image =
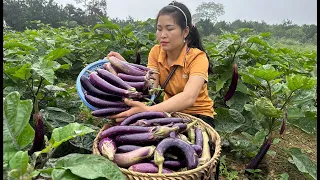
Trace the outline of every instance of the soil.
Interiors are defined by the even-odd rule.
[[[261,170],[260,177],[254,177],[244,174],[245,167],[248,162],[239,161],[234,157],[234,153],[222,150],[222,154],[221,157],[226,154],[226,164],[228,172],[233,171],[238,171],[238,178],[234,178],[243,180],[248,179],[280,179],[280,174],[287,173],[290,180],[301,180],[306,179],[302,173],[298,170],[296,166],[288,161],[289,156],[284,150],[287,148],[294,148],[292,147],[300,148],[304,154],[308,156],[316,165],[317,161],[317,142],[316,135],[312,135],[308,134],[293,126],[287,126],[285,133],[280,137],[280,141],[278,144],[272,145],[269,150],[272,150],[276,152],[275,156],[266,155],[260,164],[258,168]],[[219,179],[224,180],[228,179],[224,176],[220,175]]]

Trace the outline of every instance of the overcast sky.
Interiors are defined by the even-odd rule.
[[[220,3],[224,5],[225,14],[219,17],[218,16],[218,21],[223,20],[230,22],[239,19],[241,20],[264,21],[269,24],[280,24],[285,19],[289,19],[295,24],[301,25],[304,24],[317,24],[317,0],[179,0],[178,2],[184,3],[190,10],[193,15],[197,6],[204,2],[208,2],[212,1],[216,3]],[[159,10],[164,6],[171,2],[173,0],[107,0],[107,12],[109,17],[124,19],[129,16],[139,20],[145,20],[149,18],[155,18]],[[83,7],[79,5],[76,5],[75,0],[53,0],[56,2],[64,5],[68,3],[72,4],[78,7]]]

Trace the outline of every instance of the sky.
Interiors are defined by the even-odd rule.
[[[223,4],[224,8],[225,14],[217,18],[218,21],[223,21],[232,22],[238,19],[249,21],[263,21],[269,24],[281,24],[286,19],[291,20],[293,24],[303,25],[304,24],[317,24],[317,0],[180,0],[177,2],[182,2],[188,7],[193,15],[197,6],[204,2],[213,2]],[[143,21],[149,18],[155,18],[160,9],[171,2],[173,0],[107,0],[107,12],[109,17],[114,18],[125,19],[130,16],[137,20],[141,20]],[[56,2],[63,5],[68,4],[66,3],[72,4],[77,7],[83,7],[74,1],[76,0],[53,0]]]

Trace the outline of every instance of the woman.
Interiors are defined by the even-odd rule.
[[[156,19],[156,37],[160,44],[153,47],[149,53],[148,62],[148,67],[158,72],[155,76],[155,87],[158,87],[159,82],[162,87],[171,70],[172,70],[176,64],[177,68],[172,77],[168,82],[165,88],[164,102],[151,106],[147,106],[141,102],[125,99],[125,103],[132,107],[128,110],[108,118],[117,118],[118,122],[127,117],[133,114],[146,111],[183,112],[198,117],[202,119],[214,127],[213,120],[215,113],[213,107],[213,101],[209,96],[207,87],[209,63],[208,58],[203,48],[197,28],[192,24],[190,11],[183,3],[173,2],[160,10]],[[113,56],[123,60],[125,59],[118,53],[114,52],[109,52],[108,57]]]

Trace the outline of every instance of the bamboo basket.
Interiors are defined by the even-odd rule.
[[[166,174],[150,173],[142,173],[128,170],[124,168],[120,168],[121,172],[126,176],[128,180],[209,180],[209,179],[213,180],[215,174],[216,168],[215,168],[221,152],[221,140],[219,135],[211,126],[200,119],[190,115],[183,113],[177,112],[172,114],[173,117],[179,117],[188,119],[193,121],[198,119],[198,125],[199,125],[206,130],[210,138],[215,146],[215,152],[211,159],[206,163],[194,169],[189,170],[185,171],[170,173]],[[112,125],[104,125],[96,137],[93,144],[93,154],[101,155],[98,149],[99,137],[100,133],[104,130],[110,127]]]

